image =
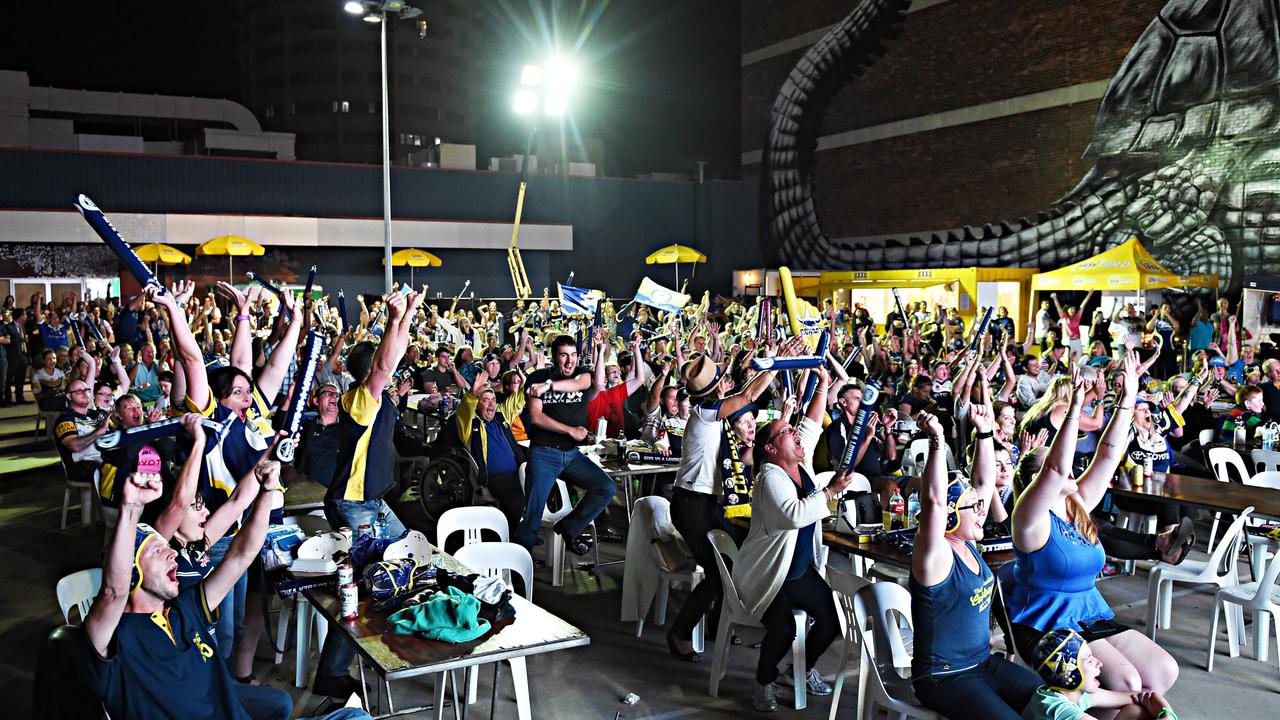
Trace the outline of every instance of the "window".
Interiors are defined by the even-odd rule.
[[[335,113],[349,113],[349,101],[343,100],[334,100],[332,106],[332,111]]]
[[[275,112],[274,105],[268,105],[264,110],[264,116],[267,118],[272,118],[275,116]]]

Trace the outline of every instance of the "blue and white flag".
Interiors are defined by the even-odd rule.
[[[666,288],[645,277],[642,281],[633,301],[661,310],[669,312],[678,312],[690,301],[690,296]]]
[[[595,316],[598,304],[605,296],[603,291],[592,289],[580,288],[557,283],[562,312],[566,316]]]

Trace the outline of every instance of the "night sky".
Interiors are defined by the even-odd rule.
[[[528,59],[548,56],[554,47],[577,50],[581,84],[570,112],[580,135],[604,139],[608,174],[626,176],[655,171],[695,172],[695,160],[707,160],[711,177],[737,177],[738,134],[739,4],[733,0],[484,0],[479,3],[480,26],[476,44],[478,158],[521,152],[524,134],[510,112],[512,79]],[[8,18],[0,32],[0,69],[28,71],[33,85],[240,99],[234,1],[180,3],[144,1],[100,0],[90,3],[47,4]],[[429,0],[415,0],[430,20],[442,11]]]

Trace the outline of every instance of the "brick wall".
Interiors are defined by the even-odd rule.
[[[909,14],[903,33],[880,62],[837,94],[824,119],[823,135],[1112,77],[1123,57],[1167,0],[953,0]],[[1073,187],[1089,166],[1078,159],[1089,141],[1096,104],[1092,102],[818,152],[818,207],[828,236],[843,237],[945,228],[1034,214]],[[837,21],[851,5],[827,0],[743,0],[742,47],[745,53]],[[768,126],[769,108],[784,77],[804,51],[796,51],[742,68],[742,150],[760,149]],[[743,177],[755,177],[759,168],[747,165]]]

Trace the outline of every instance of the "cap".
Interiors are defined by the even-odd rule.
[[[1227,365],[1225,358],[1219,355],[1215,355],[1209,359],[1208,365],[1211,367],[1226,367]]]
[[[709,357],[704,355],[687,362],[682,369],[681,376],[691,398],[700,399],[712,393],[718,384],[721,376],[720,368]]]
[[[141,523],[136,526],[135,539],[135,546],[130,584],[130,593],[135,592],[142,583],[143,575],[140,563],[140,558],[145,545],[152,540],[164,542],[163,538],[149,525]]]
[[[157,450],[149,445],[144,445],[139,451],[137,463],[137,471],[141,473],[158,474],[161,472],[162,464],[162,460]]]
[[[1113,359],[1107,355],[1099,355],[1088,360],[1086,365],[1092,367],[1106,367]]]
[[[487,364],[491,362],[501,362],[501,358],[495,353],[492,352],[485,355],[483,359],[482,364]]]
[[[1034,648],[1032,655],[1032,662],[1040,676],[1051,689],[1066,692],[1077,692],[1084,686],[1084,678],[1079,666],[1079,656],[1082,650],[1087,644],[1083,637],[1073,630],[1064,628],[1051,630],[1043,635]]]

